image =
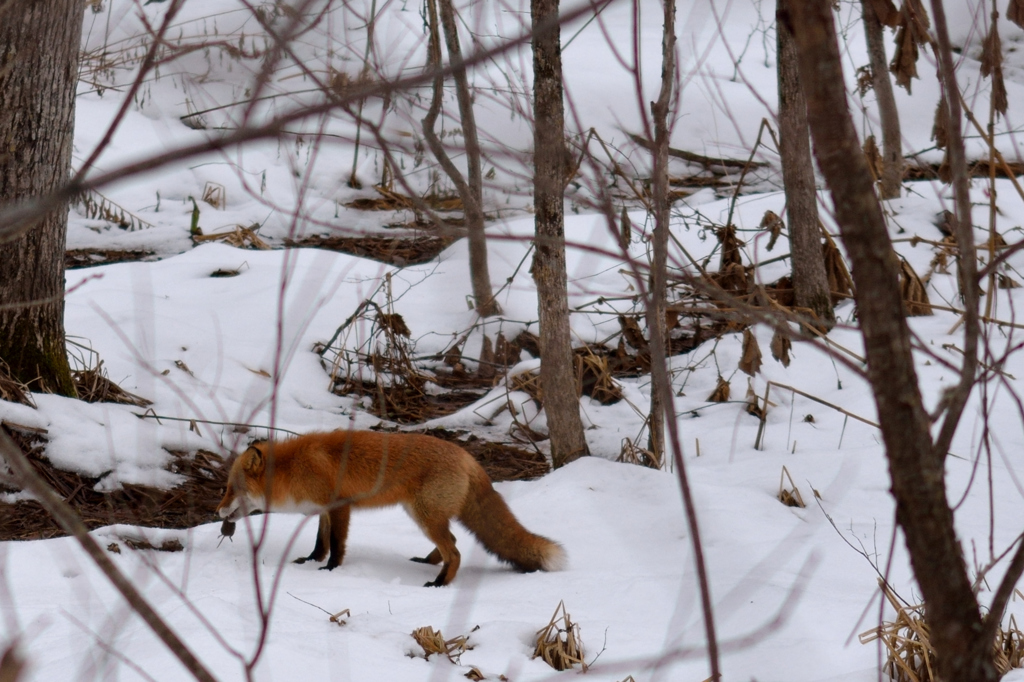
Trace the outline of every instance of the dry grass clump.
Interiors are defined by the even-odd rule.
[[[435,630],[429,625],[415,630],[410,634],[424,650],[424,658],[428,660],[430,655],[435,654],[445,655],[451,662],[458,664],[461,654],[472,647],[468,647],[468,636],[459,636],[446,640],[440,631]]]
[[[888,654],[882,668],[893,682],[935,682],[935,652],[930,640],[924,605],[908,605],[899,598],[883,580],[879,579],[879,584],[885,597],[896,612],[894,620],[859,635],[859,639],[863,645],[880,639]],[[1011,615],[1007,629],[998,628],[993,646],[997,671],[1002,676],[1012,669],[1024,667],[1024,634],[1017,627],[1015,620]]]
[[[188,528],[215,520],[215,509],[223,495],[227,474],[221,457],[215,453],[201,450],[194,454],[176,453],[168,469],[184,477],[182,484],[168,491],[135,484],[123,484],[119,490],[100,492],[94,488],[99,479],[57,469],[43,457],[45,433],[37,433],[7,423],[5,430],[29,456],[29,460],[40,476],[75,510],[89,529],[118,524],[171,528]],[[37,501],[24,501],[12,504],[0,503],[0,540],[23,540],[59,537],[65,534]]]
[[[150,550],[168,552],[180,552],[184,550],[184,547],[179,539],[173,538],[164,541],[158,546],[153,544],[144,538],[123,536],[121,538],[125,545],[135,551]],[[118,543],[112,542],[107,546],[107,550],[113,553],[117,554],[121,553]]]
[[[627,437],[623,439],[619,455],[616,461],[626,463],[643,466],[650,468],[659,468],[659,464],[651,451],[638,445],[631,439]]]
[[[793,481],[791,476],[784,465],[780,477],[779,491],[776,498],[785,505],[791,507],[805,508],[806,504],[803,500],[798,488]],[[789,482],[789,487],[784,486],[787,478]]]
[[[579,624],[572,622],[564,606],[564,601],[560,602],[547,626],[538,631],[533,658],[541,657],[546,663],[556,670],[563,671],[571,668],[578,663],[581,667],[583,672],[587,672],[588,667],[584,659],[584,653]]]
[[[453,236],[407,236],[395,237],[376,235],[353,237],[314,235],[295,240],[285,240],[285,245],[317,248],[345,253],[375,260],[400,267],[425,263],[431,261],[454,241]]]
[[[72,377],[79,399],[94,403],[103,402],[132,405],[139,407],[149,407],[153,402],[125,390],[109,379],[103,365],[102,360],[97,360],[96,366],[72,371]]]
[[[17,380],[12,377],[7,363],[0,359],[0,400],[23,404],[35,408],[36,406],[32,397],[31,392],[25,384]]]
[[[574,365],[577,381],[577,394],[587,396],[604,405],[614,404],[623,399],[622,386],[614,379],[610,358],[598,347],[585,346],[574,351]],[[511,389],[527,393],[539,406],[543,406],[543,390],[539,372],[523,372],[510,378],[509,385]]]
[[[200,243],[214,241],[221,241],[229,245],[242,249],[267,250],[272,248],[258,236],[257,232],[260,227],[257,223],[249,227],[238,225],[231,231],[209,234],[193,234],[193,242]]]
[[[133,231],[152,228],[153,224],[143,219],[129,210],[117,204],[94,190],[89,190],[78,195],[73,201],[73,205],[81,214],[90,219],[106,221],[125,231]]]

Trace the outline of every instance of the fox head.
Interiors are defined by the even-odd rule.
[[[229,473],[225,495],[217,507],[217,512],[220,517],[229,521],[234,521],[254,511],[265,509],[265,480],[266,460],[269,455],[270,443],[266,440],[254,442],[236,458]]]

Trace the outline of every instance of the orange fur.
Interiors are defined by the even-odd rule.
[[[320,513],[320,523],[313,553],[295,562],[322,561],[330,553],[325,569],[333,569],[343,561],[351,507],[379,507],[402,504],[436,547],[427,557],[413,561],[443,565],[439,574],[428,586],[446,585],[454,579],[461,560],[448,524],[453,517],[462,522],[493,555],[523,571],[559,570],[565,562],[565,552],[559,544],[529,532],[517,521],[478,462],[458,445],[420,434],[355,431],[337,431],[326,433],[313,433],[282,441],[254,443],[233,462],[225,495],[216,509],[221,517],[232,521],[254,510]]]

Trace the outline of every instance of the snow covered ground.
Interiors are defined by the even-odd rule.
[[[586,397],[580,403],[592,456],[535,481],[497,484],[524,526],[564,544],[571,565],[561,573],[518,574],[491,559],[460,526],[454,529],[464,560],[456,582],[444,589],[423,589],[436,570],[406,560],[429,550],[429,542],[400,509],[355,513],[345,563],[331,573],[287,562],[308,552],[317,524],[297,515],[258,515],[223,542],[216,522],[185,531],[108,527],[92,533],[103,547],[117,542],[122,552],[109,555],[220,680],[246,679],[241,661],[260,652],[254,680],[456,680],[475,667],[488,679],[531,680],[570,679],[531,657],[533,638],[561,602],[579,624],[593,680],[704,680],[708,675],[699,597],[676,473],[616,463],[624,438],[638,439],[649,400],[648,380],[620,379],[625,400],[606,407]],[[312,248],[253,252],[214,243],[193,247],[188,232],[193,206],[209,181],[224,186],[228,202],[220,210],[199,201],[204,232],[260,223],[260,234],[275,245],[295,234],[384,232],[383,223],[410,218],[348,209],[343,203],[375,193],[345,186],[354,155],[350,141],[311,148],[296,136],[132,179],[101,191],[154,227],[130,232],[73,211],[68,247],[152,250],[161,259],[68,271],[67,334],[98,351],[112,380],[151,401],[157,415],[276,426],[300,432],[377,424],[361,401],[335,395],[313,344],[326,341],[366,297],[383,304],[380,283],[390,274],[394,309],[406,319],[419,357],[440,352],[479,321],[467,307],[468,255],[465,242],[456,242],[431,263],[403,268]],[[911,603],[917,593],[894,521],[885,459],[876,428],[785,389],[772,387],[763,446],[754,448],[759,422],[744,409],[747,390],[763,396],[767,381],[788,385],[870,421],[876,419],[873,400],[859,374],[815,345],[796,344],[789,368],[769,358],[770,328],[755,327],[765,363],[755,379],[738,371],[741,335],[728,335],[671,360],[684,456],[696,500],[726,679],[876,681],[880,649],[856,638],[893,614],[879,603],[878,571]],[[0,544],[0,643],[17,639],[30,662],[28,680],[185,679],[188,674],[124,603],[72,539]],[[744,159],[775,100],[773,3],[692,1],[678,5],[684,87],[673,147]],[[167,450],[238,451],[249,437],[226,427],[137,419],[142,409],[37,396],[38,409],[0,402],[0,419],[48,429],[51,462],[99,478],[103,490],[125,483],[174,485]],[[988,392],[993,455],[983,451],[982,408],[976,391],[953,444],[947,477],[969,563],[981,570],[1021,533],[1023,421],[1014,396],[1024,359],[1011,353]],[[529,128],[495,97],[480,102],[494,174],[488,208],[505,216],[489,227],[489,262],[504,315],[471,333],[466,349],[479,349],[483,333],[536,331],[536,298],[527,261],[532,224],[522,152],[529,148]],[[178,117],[241,100],[247,60],[204,59],[195,53],[150,83],[98,165],[101,172],[138,155],[203,139]],[[598,21],[565,29],[567,89],[582,131],[594,126],[606,141],[622,144],[640,125],[635,87],[608,48],[631,46],[630,5],[613,3]],[[603,217],[585,212],[585,186],[572,197],[566,227],[573,331],[580,343],[608,340],[619,328],[614,313],[634,311],[635,285]],[[930,271],[934,248],[910,238],[941,239],[934,217],[949,204],[948,188],[919,181],[886,206],[898,250],[921,276]],[[961,339],[954,312],[909,321],[921,344],[916,357],[926,405],[933,409],[954,379]],[[392,74],[420,67],[422,34],[417,7],[382,2],[378,67]],[[498,388],[475,404],[436,422],[494,438],[508,433],[514,416],[493,406],[508,397],[533,428],[544,430],[544,420],[525,393]],[[705,189],[675,205],[673,233],[698,262],[717,245],[709,225],[725,221],[730,202]],[[937,90],[933,68],[922,61],[912,97],[898,91],[907,149],[937,162],[929,137]],[[136,35],[139,11],[158,22],[163,4],[139,6],[119,0],[87,18],[86,47],[93,51]],[[186,37],[244,31],[256,45],[260,33],[231,0],[188,4],[177,25]],[[784,237],[771,253],[756,230],[766,209],[782,213],[781,193],[741,195],[734,218],[749,262],[760,263],[789,251]],[[987,82],[978,78],[977,36],[968,1],[949,8],[970,106],[987,112]],[[83,81],[77,118],[76,159],[86,158],[121,100],[108,81],[103,93]],[[365,35],[350,14],[340,13],[300,46],[304,57],[338,69],[364,50],[354,36],[328,65],[329,30]],[[659,72],[660,7],[646,0],[640,6],[645,89],[653,94]],[[428,624],[449,638],[468,634],[471,647],[455,664],[435,655],[427,661],[409,633]],[[1024,204],[1009,182],[1000,180],[996,226],[1009,242],[1019,241]],[[844,303],[830,341],[855,368],[862,352],[852,303]],[[866,61],[856,3],[842,2],[838,18],[846,31],[847,76]],[[1024,105],[1024,77],[1010,65],[1010,117],[1001,123],[1000,149],[1018,160],[1014,123]],[[476,30],[513,33],[521,26],[514,5],[466,12]],[[530,72],[528,57],[514,52],[476,75],[509,83]],[[954,276],[937,269],[927,285],[932,303],[958,308]],[[1023,289],[996,289],[992,317],[1012,322],[1024,301]],[[993,357],[1021,345],[1019,329],[992,325],[987,335]],[[776,498],[784,466],[809,506],[784,507]],[[380,180],[379,155],[365,143],[357,165],[366,187]],[[387,126],[398,139],[423,115],[401,102]],[[180,540],[184,552],[131,551],[124,539]],[[974,183],[975,225],[988,225],[988,189]],[[272,82],[284,102],[301,98],[286,68]],[[237,122],[237,105],[205,114],[208,129]],[[758,280],[768,284],[789,271],[781,260],[758,268]],[[720,375],[731,382],[733,402],[708,403]],[[1024,284],[1024,257],[1015,255],[1003,273]],[[999,563],[979,589],[987,602],[1004,567]],[[271,612],[268,638],[262,643],[258,597]],[[354,126],[339,119],[324,123],[333,134],[350,134]],[[265,526],[268,537],[255,557],[249,539]],[[1005,44],[1019,46],[1024,33],[1007,24]],[[642,262],[648,246],[636,235],[629,252]],[[624,148],[623,154],[642,172],[644,153]],[[422,170],[410,181],[425,190],[430,173]],[[870,132],[874,113],[868,105],[860,130]],[[673,262],[687,268],[687,256],[674,245]],[[645,213],[633,209],[633,225],[647,225]],[[238,270],[235,277],[210,277],[217,270]],[[344,626],[328,619],[347,608]],[[1019,600],[1008,611],[1024,619]]]

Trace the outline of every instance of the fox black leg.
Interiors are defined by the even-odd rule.
[[[330,516],[326,512],[319,515],[318,530],[314,547],[312,553],[305,557],[299,557],[293,561],[297,564],[302,564],[308,561],[321,562],[327,557],[327,547],[328,537],[331,527]]]
[[[328,512],[330,529],[330,555],[326,564],[320,570],[332,570],[341,564],[344,557],[350,518],[350,507],[348,504],[332,509]]]

